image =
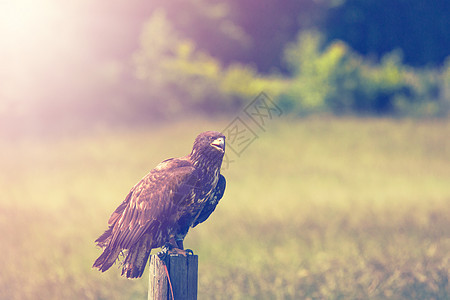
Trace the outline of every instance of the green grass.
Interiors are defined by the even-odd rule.
[[[307,119],[268,124],[266,131],[223,173],[227,179],[227,189],[223,200],[209,220],[189,233],[184,244],[199,254],[199,299],[448,299],[450,294],[448,281],[450,264],[450,122],[376,119]],[[108,217],[135,183],[162,159],[187,154],[197,133],[203,130],[224,128],[227,121],[182,122],[169,126],[136,130],[98,131],[83,135],[60,137],[1,139],[0,144],[0,187],[2,194],[0,201],[0,299],[146,299],[148,272],[140,280],[129,280],[119,277],[120,271],[115,267],[103,274],[91,268],[93,261],[100,253],[92,241],[105,229]]]

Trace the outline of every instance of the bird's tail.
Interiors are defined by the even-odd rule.
[[[119,253],[121,252],[121,248],[115,248],[108,246],[103,250],[103,252],[96,260],[93,265],[94,268],[98,268],[100,271],[104,272],[110,268],[114,263],[118,257]]]
[[[145,269],[146,264],[151,251],[151,236],[146,234],[143,238],[131,247],[127,252],[126,257],[123,263],[122,276],[124,275],[128,278],[137,278],[141,277]]]
[[[112,226],[111,226],[94,242],[97,243],[97,246],[104,248],[108,245],[111,240],[112,236]]]

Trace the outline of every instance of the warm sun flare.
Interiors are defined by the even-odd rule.
[[[59,7],[57,6],[57,2],[50,0],[40,0],[36,1],[30,0],[17,0],[13,1],[2,1],[0,4],[0,20],[1,24],[0,29],[3,43],[6,43],[7,46],[17,48],[26,47],[37,41],[42,42],[44,37],[48,34],[48,30],[54,25],[54,21],[58,16]]]
[[[15,111],[23,111],[31,103],[36,103],[45,97],[45,93],[54,86],[52,80],[57,74],[55,66],[63,70],[68,68],[68,57],[78,50],[77,45],[81,44],[75,30],[75,22],[79,22],[73,8],[77,4],[53,0],[0,0],[0,67],[0,96],[3,100],[0,110],[9,109]]]

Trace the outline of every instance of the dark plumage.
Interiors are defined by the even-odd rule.
[[[225,178],[219,173],[225,149],[225,136],[218,132],[209,131],[199,134],[195,140],[192,151],[189,156],[169,159],[162,162],[152,170],[140,181],[133,187],[125,199],[113,213],[108,222],[109,227],[96,241],[97,245],[103,248],[103,252],[93,265],[102,272],[108,270],[114,263],[120,253],[124,253],[125,258],[123,265],[122,274],[129,278],[141,277],[145,268],[151,249],[161,247],[168,243],[177,248],[183,249],[183,241],[190,227],[194,227],[206,220],[214,210],[224,193],[226,183]]]

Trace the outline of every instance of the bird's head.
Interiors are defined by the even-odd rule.
[[[216,160],[220,160],[221,163],[225,150],[225,137],[222,133],[214,131],[208,131],[201,133],[196,137],[191,154],[191,157],[195,160],[201,159]]]

